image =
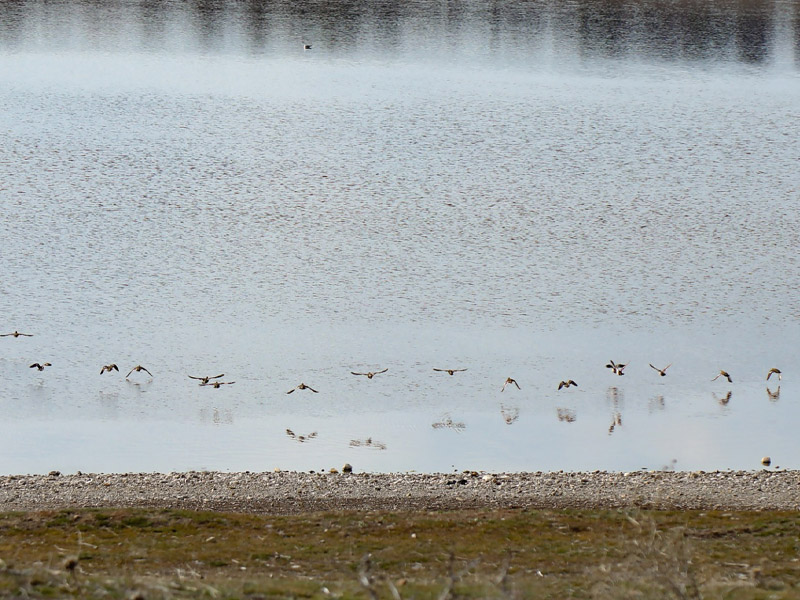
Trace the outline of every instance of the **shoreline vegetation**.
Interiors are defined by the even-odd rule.
[[[540,598],[800,598],[800,471],[552,473],[358,474],[275,472],[267,473],[73,474],[0,477],[0,598],[251,598]]]

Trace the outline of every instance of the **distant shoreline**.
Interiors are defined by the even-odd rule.
[[[800,510],[800,471],[758,471],[675,472],[658,471],[616,472],[454,473],[446,474],[368,473],[358,474],[289,472],[237,473],[218,472],[20,475],[0,476],[0,512],[94,508],[145,507],[280,514],[300,514],[310,512],[387,510],[398,511],[515,508],[544,509],[585,509],[634,508],[668,510]]]

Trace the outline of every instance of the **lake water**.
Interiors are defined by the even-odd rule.
[[[0,472],[326,469],[350,462],[357,471],[725,469],[758,468],[764,454],[781,468],[800,468],[800,261],[800,6],[796,2],[720,1],[365,2],[71,1],[17,0],[0,4],[0,333],[29,332],[35,337],[0,337]],[[203,387],[187,377],[222,374],[234,385]],[[604,367],[609,359],[630,364],[622,378]],[[784,381],[764,380],[770,367],[782,369]],[[285,393],[303,381],[318,391]],[[138,363],[153,373],[124,377]],[[575,379],[579,387],[556,390],[561,379]],[[122,371],[100,375],[101,366],[114,362]],[[46,360],[54,365],[40,372],[28,365]],[[372,379],[350,373],[387,369]],[[723,368],[734,379],[710,381]],[[450,376],[433,368],[468,369]],[[670,368],[662,378],[647,364]],[[509,375],[520,384],[500,391]]]

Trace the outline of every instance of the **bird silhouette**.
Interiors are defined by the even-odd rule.
[[[666,372],[669,367],[673,365],[671,363],[662,369],[656,368],[653,364],[649,364],[649,366],[658,372],[660,376],[664,377],[665,375],[666,377]]]
[[[46,363],[35,363],[31,364],[29,368],[36,368],[40,371],[43,371],[45,367],[53,366],[48,362],[44,362]]]
[[[151,372],[144,367],[140,365],[136,365],[138,366],[133,367],[126,376],[126,380],[133,372],[139,372],[143,371],[147,373],[151,378],[153,377]]]
[[[113,364],[105,365],[103,366],[100,372],[101,375],[106,372],[110,372],[113,370],[119,371],[117,365],[112,363]]]
[[[570,380],[565,381],[561,381],[558,386],[558,390],[560,390],[565,387],[568,388],[572,386],[578,387],[578,385],[575,381],[570,379]]]
[[[224,376],[224,374],[225,373],[214,376],[206,376],[202,377],[192,376],[187,376],[190,378],[201,381],[201,385],[203,385],[208,384],[211,379],[216,379],[220,378]]]
[[[12,336],[16,338],[21,336],[28,337],[32,337],[33,335],[34,334],[30,334],[22,333],[18,331],[14,331],[14,332],[4,334],[0,334],[0,337],[5,337]]]
[[[305,384],[301,382],[299,385],[285,393],[290,394],[292,393],[296,390],[303,390],[307,389],[310,390],[315,393],[318,393],[318,391]]]
[[[778,378],[779,382],[780,381],[782,377],[782,373],[779,369],[775,368],[771,368],[768,373],[766,378],[768,381],[773,374],[777,374]]]
[[[518,389],[521,389],[518,383],[513,378],[509,377],[508,377],[504,383],[501,392],[504,391],[507,385],[511,384],[515,385]]]
[[[462,372],[467,370],[466,368],[460,369],[449,369],[433,368],[434,371],[441,372],[445,372],[452,376],[454,373],[458,372]]]
[[[387,372],[389,368],[386,368],[380,371],[372,372],[361,373],[359,372],[351,372],[351,374],[359,376],[365,376],[369,379],[372,379],[375,375]]]
[[[710,381],[714,381],[720,377],[724,377],[729,381],[727,382],[732,383],[732,379],[730,375],[725,371],[724,370],[720,370],[720,372]]]

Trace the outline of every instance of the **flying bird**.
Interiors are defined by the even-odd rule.
[[[458,372],[462,372],[467,370],[466,368],[460,369],[447,369],[433,368],[434,371],[441,372],[445,372],[452,376],[454,373]]]
[[[568,388],[572,386],[578,387],[578,385],[575,381],[570,379],[571,380],[565,381],[561,381],[558,386],[558,390],[560,390],[565,387]]]
[[[605,367],[611,369],[613,373],[619,376],[624,375],[624,370],[627,364],[621,364],[615,363],[612,359]]]
[[[356,372],[351,372],[351,374],[359,376],[365,376],[369,379],[372,379],[375,375],[387,372],[389,368],[385,368],[385,369],[375,372],[368,372],[364,373]]]
[[[236,383],[234,382],[209,381],[211,382],[202,383],[198,385],[202,386],[206,386],[213,387],[218,390],[221,385],[228,385]]]
[[[214,376],[207,376],[201,377],[193,376],[189,376],[187,377],[197,380],[201,381],[200,385],[204,385],[208,384],[211,379],[216,379],[220,378],[224,376],[224,374],[225,373]]]
[[[100,372],[101,375],[106,372],[110,372],[113,370],[119,371],[117,365],[112,363],[113,364],[105,365],[103,366]]]
[[[3,337],[12,336],[16,338],[22,336],[27,337],[31,337],[34,335],[32,334],[21,333],[18,331],[13,331],[15,332],[4,334],[0,334],[0,337]]]
[[[308,50],[312,49],[312,45],[310,44],[304,44],[303,46],[304,50]]]
[[[45,367],[53,366],[48,362],[44,362],[46,363],[35,363],[31,364],[29,368],[36,368],[40,371],[43,371]]]
[[[780,381],[782,377],[782,373],[779,369],[775,368],[771,368],[768,373],[766,379],[769,380],[772,375],[773,374],[777,374],[778,378],[779,382]]]
[[[295,434],[292,430],[287,428],[286,433],[289,437],[296,440],[301,443],[308,441],[317,437],[318,433],[316,431],[306,435],[299,435]]]
[[[668,368],[673,364],[671,363],[662,369],[656,368],[653,364],[649,364],[649,366],[658,372],[661,377],[666,376],[666,372]]]
[[[144,367],[140,365],[136,365],[138,366],[133,367],[126,376],[126,380],[133,372],[139,372],[143,371],[147,373],[151,378],[153,377],[151,372]]]
[[[501,392],[505,390],[506,386],[510,384],[514,384],[518,389],[521,389],[517,382],[513,378],[509,377],[508,377],[504,383]]]
[[[303,390],[307,389],[310,390],[315,393],[318,393],[318,391],[305,384],[301,382],[299,385],[292,389],[287,392],[287,394],[291,394],[292,393],[296,390]]]
[[[727,382],[732,383],[732,379],[730,375],[725,371],[724,370],[720,370],[719,374],[718,374],[710,381],[714,381],[720,377],[724,377],[729,381]]]

